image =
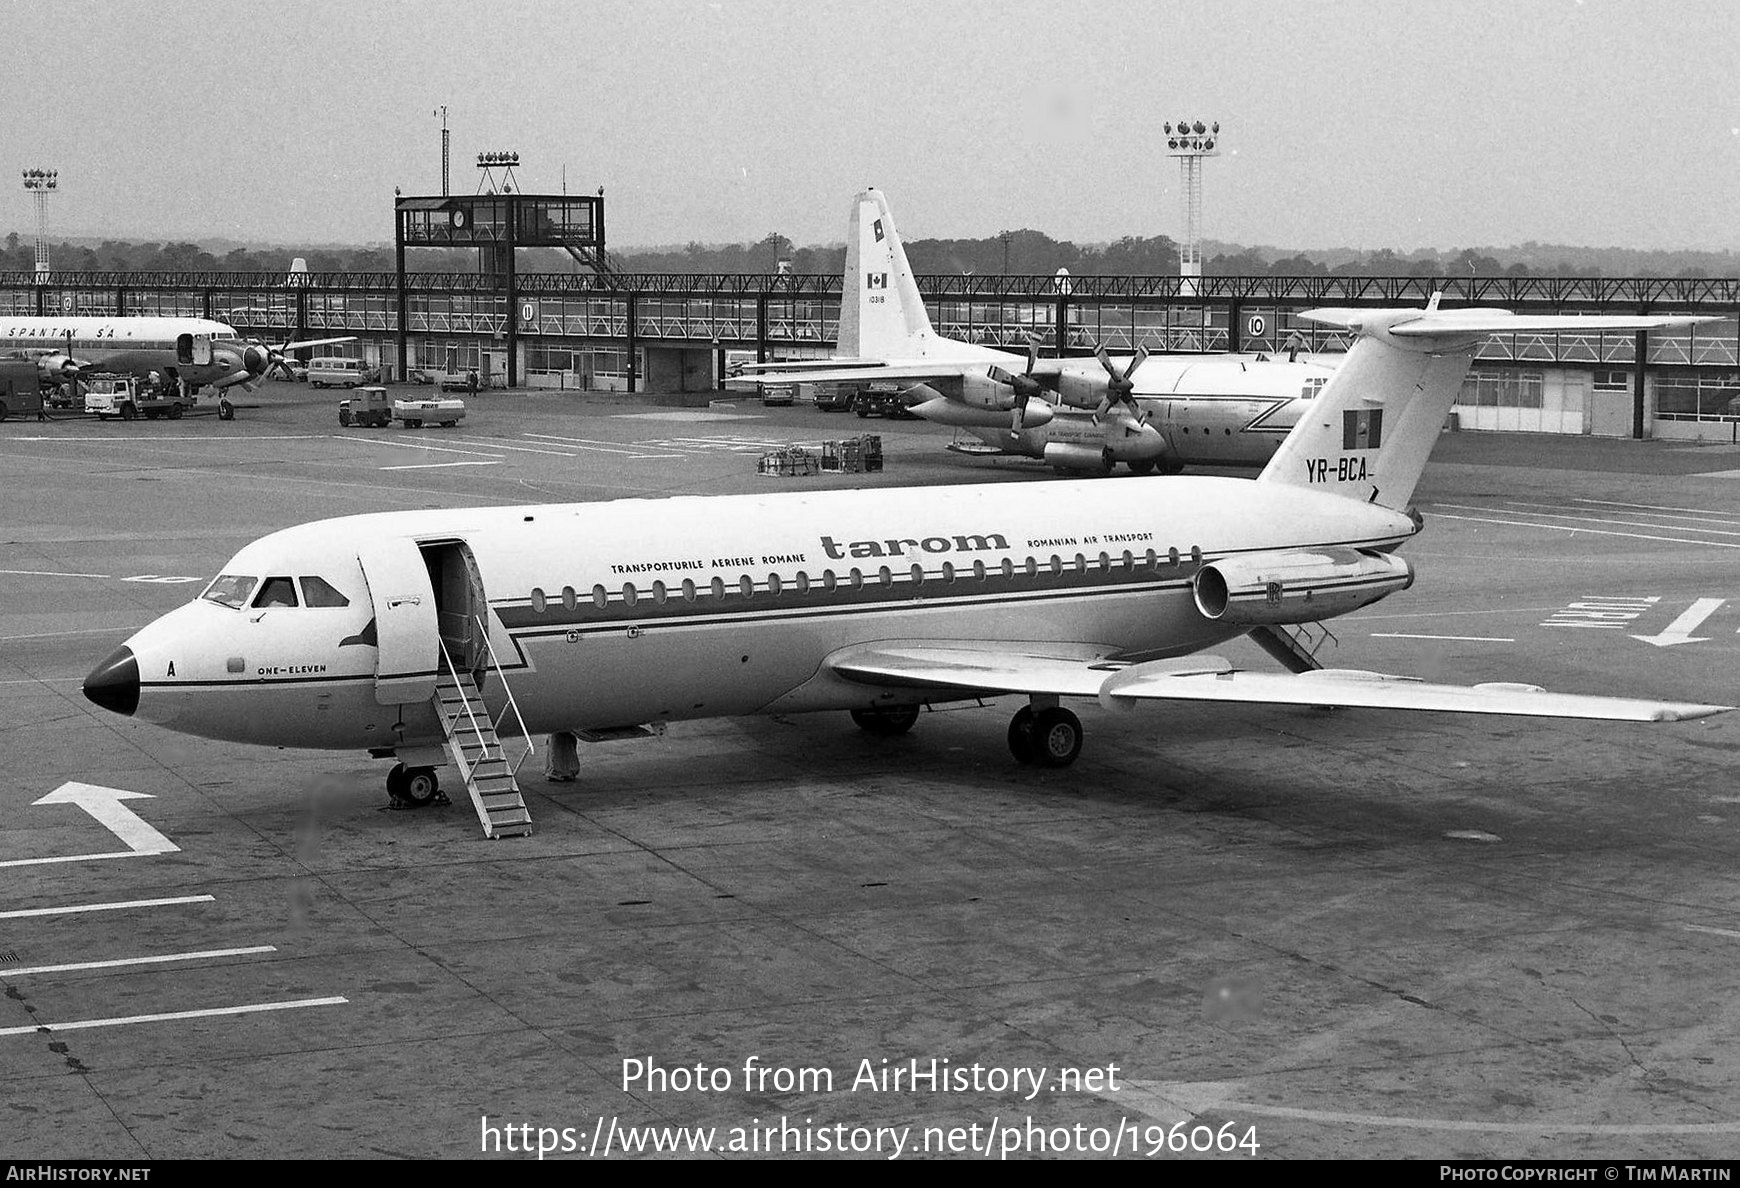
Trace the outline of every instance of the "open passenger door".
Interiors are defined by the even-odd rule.
[[[385,706],[425,702],[432,698],[441,666],[439,628],[434,588],[417,542],[407,539],[373,541],[357,551],[369,592],[375,618],[378,646],[376,700]]]

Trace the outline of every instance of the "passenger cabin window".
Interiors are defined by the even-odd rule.
[[[531,592],[530,597],[531,610],[535,613],[541,615],[545,613],[547,608],[547,600],[545,592],[540,588],[534,587]]]
[[[315,576],[304,576],[300,579],[302,586],[304,604],[309,607],[335,608],[349,606],[349,599],[321,577]]]
[[[235,609],[240,609],[247,605],[247,601],[257,582],[258,578],[236,575],[220,575],[210,585],[201,597],[206,600]]]
[[[289,577],[267,577],[253,603],[254,608],[293,607],[299,606],[293,580]]]

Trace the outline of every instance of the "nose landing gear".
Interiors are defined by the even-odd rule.
[[[448,804],[448,798],[441,792],[436,768],[430,767],[407,767],[402,761],[392,768],[387,777],[387,789],[390,799],[390,807],[397,808],[423,807],[433,803]]]

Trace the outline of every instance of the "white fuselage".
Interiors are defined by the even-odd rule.
[[[488,643],[531,733],[749,713],[849,708],[887,703],[876,691],[835,676],[826,661],[840,650],[881,641],[945,641],[1064,646],[1105,656],[1153,658],[1191,654],[1244,630],[1204,618],[1191,596],[1191,577],[1205,562],[1247,552],[1328,544],[1388,550],[1417,530],[1405,514],[1322,493],[1237,479],[1190,478],[1035,485],[966,486],[383,513],[324,521],[279,531],[244,548],[224,570],[260,592],[272,577],[319,578],[349,601],[347,606],[226,606],[202,598],[146,626],[127,642],[138,664],[138,716],[190,734],[283,746],[341,748],[402,746],[441,740],[429,694],[446,661],[439,639],[472,612],[487,622]],[[485,696],[494,712],[504,703],[503,682],[479,653]],[[466,552],[472,582],[453,579]]]
[[[165,377],[179,377],[194,385],[216,383],[246,372],[241,353],[245,348],[233,326],[208,319],[181,317],[46,317],[15,315],[0,317],[0,354],[39,356],[66,356],[88,371],[127,373],[143,377],[154,371]],[[193,351],[196,336],[214,347],[209,361],[196,361]]]

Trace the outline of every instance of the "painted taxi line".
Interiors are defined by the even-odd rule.
[[[0,1027],[0,1038],[34,1035],[52,1037],[70,1031],[258,1014],[346,1004],[351,1000],[341,995],[237,1003],[164,1011],[54,1021],[16,985],[21,979],[42,975],[171,968],[194,962],[232,963],[239,958],[255,958],[278,952],[276,945],[258,944],[109,957],[69,955],[65,959],[20,966],[0,965],[0,981],[33,1020],[28,1024]],[[36,801],[35,805],[76,804],[126,846],[124,851],[65,856],[38,856],[0,862],[0,867],[32,867],[47,863],[72,863],[122,857],[147,858],[180,851],[178,846],[120,802],[125,799],[150,799],[148,794],[72,782]],[[76,903],[0,911],[0,920],[23,921],[70,915],[176,909],[217,902],[212,894],[194,894],[141,899]]]

